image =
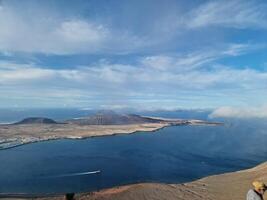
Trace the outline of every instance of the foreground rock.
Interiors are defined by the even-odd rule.
[[[249,188],[251,188],[251,182],[254,180],[259,180],[267,182],[267,162],[254,168],[247,170],[236,172],[213,176],[205,178],[192,182],[184,184],[158,184],[148,183],[131,185],[125,186],[104,190],[97,192],[89,194],[82,194],[76,195],[76,199],[87,200],[205,200],[242,200],[246,199],[246,194]],[[64,199],[64,197],[54,197],[52,198],[42,198],[41,200],[49,199],[53,200]],[[267,198],[267,193],[264,197]]]

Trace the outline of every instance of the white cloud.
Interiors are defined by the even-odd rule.
[[[144,93],[148,90],[155,91],[159,91],[163,93],[189,89],[190,90],[203,89],[207,90],[212,89],[232,89],[247,90],[245,91],[262,88],[267,85],[267,72],[263,72],[251,69],[233,69],[229,67],[221,65],[214,66],[213,69],[207,70],[203,69],[199,70],[194,68],[186,71],[174,70],[168,70],[164,71],[148,67],[143,67],[144,63],[140,63],[136,66],[117,64],[102,63],[91,66],[77,67],[74,69],[47,69],[31,64],[0,63],[0,84],[7,86],[16,84],[21,85],[27,85],[30,87],[39,87],[38,82],[41,86],[45,80],[46,84],[46,87],[78,87],[85,90],[89,89],[96,92],[100,87],[104,92],[112,93],[111,89],[115,89],[119,91],[135,92],[139,91]]]
[[[211,50],[205,50],[187,54],[171,55],[157,55],[140,58],[135,65],[111,63],[101,60],[97,63],[87,66],[78,66],[67,69],[53,69],[32,63],[28,64],[21,64],[13,62],[5,61],[0,62],[0,93],[4,95],[8,93],[10,98],[17,98],[18,88],[22,88],[29,100],[40,95],[38,91],[45,90],[47,99],[53,99],[57,98],[61,101],[70,101],[75,102],[86,101],[91,98],[107,99],[124,99],[138,101],[138,99],[146,99],[146,101],[154,99],[158,102],[162,101],[168,96],[173,104],[176,98],[185,102],[192,101],[198,101],[198,98],[204,102],[211,99],[215,96],[225,101],[242,103],[251,101],[255,101],[261,104],[267,93],[267,72],[249,68],[236,68],[232,66],[217,65],[214,61],[227,56],[237,56],[258,48],[258,45],[242,44],[229,44],[219,48]],[[72,90],[78,91],[82,95],[70,96]],[[66,91],[66,98],[64,98],[64,93],[59,91]],[[185,91],[190,93],[178,95]],[[256,100],[256,96],[262,96]],[[62,95],[57,97],[57,93]],[[68,88],[69,93],[65,90]],[[8,88],[11,92],[7,92]],[[193,99],[193,94],[196,95]]]
[[[134,105],[146,102],[151,106],[180,106],[179,102],[189,103],[198,101],[197,105],[207,104],[208,101],[210,106],[218,105],[234,102],[238,104],[245,104],[249,102],[261,103],[267,96],[267,73],[250,69],[232,69],[225,66],[220,66],[216,67],[212,70],[200,70],[194,69],[183,72],[162,71],[150,67],[146,68],[136,66],[105,63],[100,63],[99,65],[79,67],[72,69],[46,69],[35,65],[19,64],[14,64],[4,65],[3,62],[0,66],[0,89],[2,106],[7,97],[9,102],[13,101],[18,102],[28,101],[33,102],[49,102],[49,104],[54,105],[60,102],[75,106],[80,104],[84,106],[88,103],[93,101],[97,105],[100,101],[104,105],[114,104],[123,105],[130,104]],[[138,63],[142,66],[144,63]]]
[[[63,37],[66,41],[79,42],[98,42],[102,40],[108,35],[108,30],[106,30],[106,28],[101,25],[97,25],[91,24],[85,21],[79,20],[72,20],[70,21],[66,21],[62,23],[56,32],[58,35]]]
[[[93,22],[89,19],[79,18],[72,16],[65,17],[56,15],[55,13],[43,12],[40,11],[37,16],[33,17],[35,14],[29,7],[29,12],[24,12],[20,10],[16,10],[5,4],[0,11],[0,52],[22,52],[33,53],[56,54],[61,55],[68,54],[91,53],[100,53],[98,52],[113,53],[128,52],[140,47],[146,46],[148,42],[126,31],[114,29],[105,24]]]
[[[13,63],[1,62],[0,65],[0,83],[5,84],[14,84],[24,82],[26,81],[43,80],[51,78],[54,74],[54,71],[50,69],[46,69],[36,68],[37,67],[30,65],[32,64],[19,64]]]
[[[176,69],[184,71],[190,70],[196,68],[217,58],[217,55],[213,55],[214,52],[201,52],[197,53],[192,53],[183,55],[171,56],[160,55],[154,56],[150,56],[146,57],[141,60],[142,64],[146,67],[154,68],[154,69],[163,71],[172,70],[172,71]]]
[[[19,19],[19,16],[15,16],[11,13],[5,14],[0,13],[0,51],[6,51],[36,53],[68,54],[73,53],[94,52],[100,49],[108,36],[109,38],[108,31],[101,25],[96,25],[92,23],[86,21],[80,20],[75,20],[56,22],[55,24],[51,23],[44,24],[41,28],[36,20],[36,22],[28,22],[28,21]]]
[[[27,12],[19,7],[20,4],[13,4],[6,0],[1,7],[0,12],[0,52],[19,52],[36,53],[66,55],[64,54],[99,53],[126,54],[130,52],[150,52],[182,46],[196,36],[192,28],[206,27],[216,25],[220,26],[246,28],[252,27],[263,28],[267,28],[267,16],[266,12],[267,7],[264,3],[258,4],[256,1],[250,2],[238,0],[234,1],[226,0],[228,1],[211,1],[203,4],[196,8],[192,8],[191,12],[185,14],[186,8],[183,12],[179,12],[178,6],[171,9],[171,13],[163,12],[150,19],[148,14],[144,15],[145,20],[139,26],[135,26],[132,19],[125,19],[125,21],[129,20],[129,24],[123,25],[112,23],[114,16],[110,16],[111,19],[101,20],[106,17],[101,15],[93,19],[81,17],[82,15],[75,13],[65,15],[59,8],[42,11],[42,5],[34,6],[28,5]],[[160,62],[168,62],[163,65],[173,65],[171,59],[162,57]],[[198,60],[192,60],[192,57],[182,60],[181,66],[185,62],[194,64]],[[199,44],[202,40],[207,41],[208,37],[199,35]],[[154,64],[155,69],[162,66]],[[233,55],[235,52],[228,51],[227,53]],[[149,61],[153,63],[153,58]],[[122,14],[121,18],[125,17]],[[99,17],[100,20],[95,19]],[[243,48],[236,46],[236,48]]]
[[[255,107],[242,107],[244,108],[236,107],[221,107],[213,111],[209,116],[209,117],[214,118],[220,117],[227,118],[266,118],[267,116],[267,105],[263,105],[265,106]]]
[[[235,43],[237,44],[230,44],[223,52],[222,50],[222,55],[229,56],[236,56],[248,53],[250,51],[256,50],[259,49],[264,48],[267,46],[260,44],[256,45],[255,43],[254,45],[248,44],[241,44]]]
[[[203,49],[200,51],[190,53],[186,54],[174,55],[169,56],[165,55],[148,56],[140,60],[143,66],[152,68],[157,70],[164,71],[170,70],[173,71],[177,70],[182,71],[186,71],[202,67],[216,60],[226,57],[233,56],[237,56],[245,54],[249,52],[257,50],[261,48],[265,48],[265,45],[249,44],[238,44],[232,43],[234,44],[228,44],[221,47],[217,47],[212,49]]]
[[[166,70],[174,68],[176,65],[176,60],[173,58],[169,56],[160,55],[158,56],[149,56],[141,59],[141,63],[145,66],[153,68],[159,70]]]
[[[189,28],[196,28],[210,26],[218,26],[238,28],[262,28],[267,29],[267,15],[266,11],[267,5],[262,1],[257,1],[251,0],[253,1],[239,0],[220,0],[218,1],[210,1],[199,6],[198,8],[193,10],[186,18],[186,23]]]
[[[23,81],[28,80],[45,79],[51,77],[52,74],[53,76],[53,71],[51,70],[47,70],[35,68],[26,68],[22,69],[18,69],[14,71],[1,71],[0,77],[1,81],[1,82],[12,81]]]

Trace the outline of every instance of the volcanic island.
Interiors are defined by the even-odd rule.
[[[18,122],[11,124],[4,124],[0,125],[0,149],[10,148],[29,143],[48,140],[68,138],[71,139],[78,139],[101,136],[109,136],[119,134],[127,134],[139,132],[145,132],[152,133],[167,126],[194,125],[209,125],[213,126],[220,125],[224,123],[190,119],[171,119],[133,115],[126,115],[117,114],[113,112],[108,113],[98,113],[92,116],[72,119],[61,121],[56,121],[52,119],[40,117],[36,117],[26,118]],[[241,171],[212,176],[201,179],[188,183],[177,184],[155,183],[141,183],[130,185],[120,186],[95,192],[76,194],[74,199],[87,200],[137,200],[160,199],[173,200],[178,199],[185,200],[190,199],[194,200],[211,199],[217,199],[221,200],[232,199],[240,200],[245,198],[246,193],[251,186],[252,180],[258,180],[267,181],[266,171],[267,169],[267,163],[264,163],[254,168]],[[60,200],[66,198],[63,196],[56,196],[52,197],[36,198],[36,200]]]
[[[70,119],[62,121],[56,121],[52,119],[41,117],[34,117],[26,118],[18,122],[10,124],[4,124],[0,125],[0,150],[14,147],[25,144],[47,140],[62,139],[80,139],[101,136],[109,136],[119,134],[129,134],[139,132],[146,132],[151,133],[168,126],[191,125],[222,125],[222,123],[191,119],[190,120],[184,119],[172,119],[152,117],[142,116],[134,114],[118,114],[114,112],[99,112],[92,116]]]

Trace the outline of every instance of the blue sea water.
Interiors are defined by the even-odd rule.
[[[0,151],[0,193],[59,193],[88,191],[121,185],[140,182],[153,182],[176,183],[186,182],[210,175],[217,174],[249,168],[267,160],[267,124],[266,120],[253,119],[247,120],[227,119],[217,119],[225,121],[225,126],[180,126],[168,127],[155,132],[140,132],[133,134],[91,138],[79,140],[55,140],[30,144]],[[101,170],[101,174],[70,177],[57,177],[60,175],[80,172],[93,171],[95,170]]]

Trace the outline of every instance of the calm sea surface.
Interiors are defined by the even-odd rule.
[[[45,193],[76,192],[93,190],[125,184],[141,182],[158,182],[177,183],[191,181],[205,176],[248,168],[267,160],[267,124],[266,120],[227,120],[225,126],[182,126],[170,127],[154,132],[141,132],[134,134],[92,138],[80,140],[57,140],[30,144],[10,149],[0,151],[0,192]],[[101,174],[70,177],[59,177],[65,174],[92,171],[101,170]]]

